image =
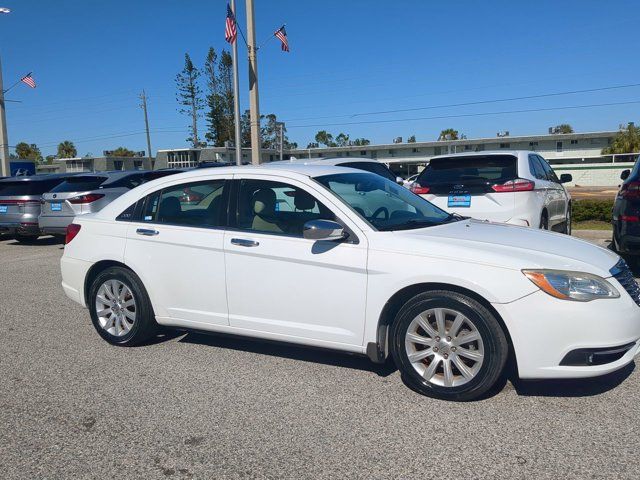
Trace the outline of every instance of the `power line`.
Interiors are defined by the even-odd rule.
[[[297,121],[321,119],[332,118],[351,118],[360,116],[407,112],[435,109],[477,105],[506,102],[522,100],[545,98],[568,95],[594,92],[628,88],[639,87],[640,83],[628,84],[569,91],[548,93],[515,97],[467,102],[448,104],[433,105],[429,106],[400,109],[365,112],[328,116],[310,117],[284,120],[287,121]]]
[[[323,127],[334,126],[355,125],[385,123],[398,123],[412,121],[443,119],[472,117],[476,117],[496,115],[537,112],[563,110],[625,105],[640,104],[640,101],[627,101],[625,102],[616,102],[595,104],[577,105],[544,108],[513,110],[507,111],[485,112],[462,114],[443,115],[427,117],[419,117],[399,119],[374,120],[366,121],[328,123],[310,124],[300,125],[288,125],[287,128]]]

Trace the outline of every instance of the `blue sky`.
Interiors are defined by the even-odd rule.
[[[357,0],[343,1],[255,0],[257,35],[263,45],[259,52],[261,113],[274,113],[287,123],[289,137],[304,147],[319,129],[369,138],[373,143],[390,143],[394,137],[416,135],[418,141],[434,140],[442,128],[453,127],[471,137],[495,136],[499,130],[509,130],[512,135],[544,133],[551,124],[571,123],[577,131],[613,130],[621,123],[637,120],[638,104],[466,117],[425,119],[431,117],[640,101],[640,87],[480,105],[435,108],[410,112],[352,116],[363,113],[414,108],[640,83],[637,28],[640,4],[630,0],[503,1]],[[23,103],[7,103],[10,145],[23,141],[39,144],[44,154],[54,153],[58,141],[74,140],[81,155],[124,146],[137,150],[146,149],[143,118],[137,96],[144,87],[148,94],[153,150],[186,146],[188,118],[177,113],[174,77],[181,69],[187,51],[196,63],[202,64],[208,47],[227,48],[224,38],[225,0],[131,0],[90,1],[0,0],[0,6],[12,8],[12,14],[0,16],[0,45],[5,87],[30,70],[39,84],[35,91],[19,84],[6,97]],[[286,22],[292,53],[282,53],[276,39],[265,41],[279,25]],[[242,109],[248,104],[246,49],[239,46]],[[238,0],[238,19],[243,30],[246,24],[244,1]]]

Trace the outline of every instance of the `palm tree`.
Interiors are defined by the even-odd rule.
[[[561,124],[556,127],[556,133],[565,134],[575,133],[571,125],[569,124]]]
[[[602,154],[614,154],[635,153],[640,151],[640,127],[636,127],[633,123],[629,123],[626,129],[620,130],[613,139],[610,146],[602,150]]]
[[[438,141],[449,140],[458,140],[459,136],[459,132],[456,130],[452,128],[448,128],[441,131],[439,137],[438,136]]]
[[[74,144],[70,140],[65,140],[58,145],[57,152],[57,158],[73,158],[77,156],[77,150]]]

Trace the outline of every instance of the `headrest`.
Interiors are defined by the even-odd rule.
[[[179,199],[176,197],[166,197],[161,201],[159,213],[161,218],[166,218],[177,217],[181,212],[181,205]]]
[[[294,202],[296,210],[301,210],[305,211],[314,209],[316,205],[316,201],[311,195],[306,192],[302,190],[295,190]]]
[[[275,215],[276,196],[274,191],[268,188],[264,188],[259,190],[254,193],[252,200],[253,212],[258,215]]]

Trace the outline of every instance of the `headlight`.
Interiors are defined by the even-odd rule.
[[[524,275],[543,291],[552,296],[560,299],[586,302],[597,299],[612,298],[616,298],[620,297],[619,292],[605,279],[593,274],[578,272],[555,270],[523,270]]]

